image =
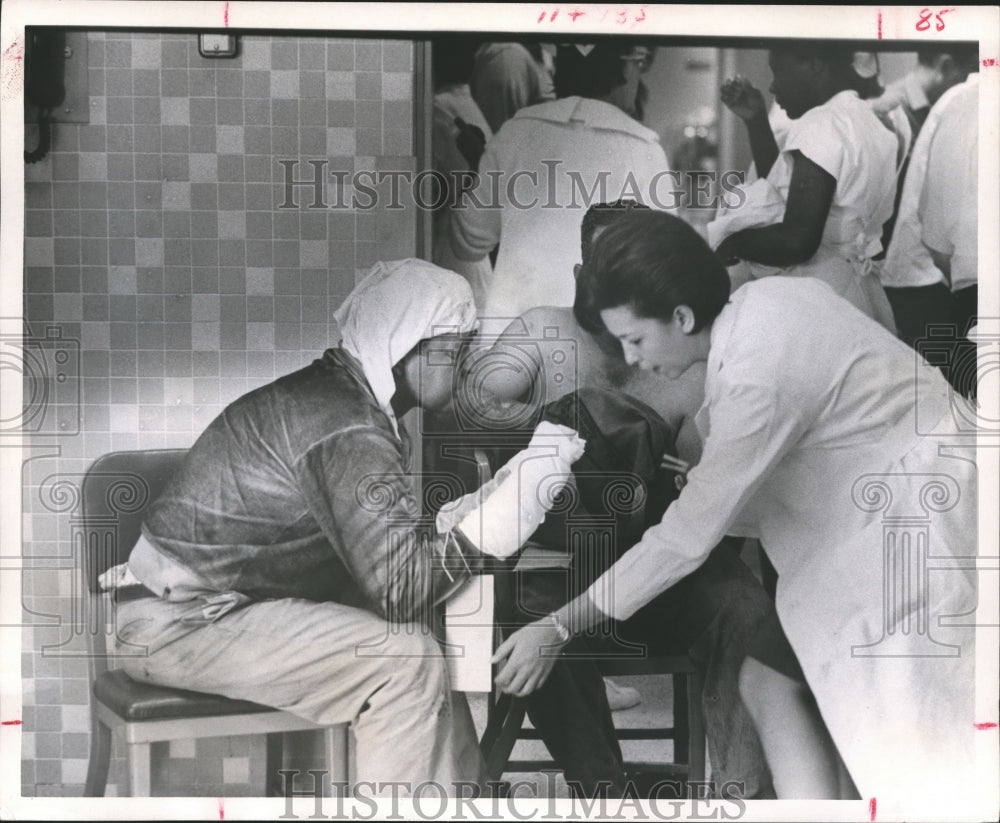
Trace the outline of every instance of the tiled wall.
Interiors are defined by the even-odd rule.
[[[24,795],[80,794],[84,780],[89,736],[87,667],[82,639],[72,633],[70,519],[71,491],[91,461],[107,451],[189,445],[225,404],[248,390],[310,361],[338,339],[332,313],[363,272],[377,259],[414,256],[416,227],[413,210],[310,210],[311,191],[295,189],[298,207],[284,209],[283,159],[300,161],[295,175],[310,178],[309,159],[328,159],[330,171],[413,167],[413,43],[401,41],[242,36],[236,59],[203,59],[194,34],[90,32],[88,36],[89,124],[57,124],[49,157],[26,168],[24,318],[35,338],[56,327],[68,354],[69,381],[45,386],[64,405],[35,438],[23,471],[25,571],[22,576],[27,627],[23,633],[24,704],[22,782]],[[180,795],[260,793],[263,756],[259,739],[240,738],[157,747],[153,793]],[[116,743],[109,794],[118,792],[125,773]],[[27,393],[45,384],[32,375],[24,380]]]

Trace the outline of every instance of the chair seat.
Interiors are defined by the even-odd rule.
[[[136,681],[120,670],[112,670],[98,677],[94,684],[93,691],[98,700],[128,722],[158,720],[170,720],[199,717],[274,712],[274,708],[242,700],[233,700],[220,696],[153,685]]]

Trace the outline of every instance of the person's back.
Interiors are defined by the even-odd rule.
[[[570,279],[554,275],[577,255],[579,222],[589,205],[628,196],[647,202],[656,174],[668,172],[667,160],[655,134],[609,103],[577,96],[521,109],[488,144],[480,163],[480,183],[454,215],[460,258],[486,250],[499,241],[499,250],[483,317],[514,317],[531,308],[542,305],[571,306],[573,301],[573,285]],[[475,205],[474,196],[481,203],[498,204],[500,209],[489,211]]]
[[[503,318],[509,320],[536,306],[572,306],[574,296],[573,281],[558,274],[577,256],[580,221],[590,205],[626,198],[665,208],[672,206],[667,160],[656,133],[634,120],[640,93],[640,76],[651,59],[650,52],[631,46],[596,45],[573,65],[560,53],[557,84],[565,80],[567,71],[578,80],[561,99],[523,108],[503,125],[487,145],[479,164],[480,179],[453,214],[452,248],[459,259],[482,259],[499,246],[483,318],[485,327],[490,319]]]
[[[623,360],[619,343],[608,335],[588,331],[580,325],[571,307],[541,306],[524,313],[503,335],[499,345],[517,345],[519,338],[532,348],[538,360],[537,376],[529,391],[542,403],[550,403],[578,389],[602,389],[619,392],[641,401],[658,413],[677,433],[677,456],[689,463],[696,463],[700,453],[700,444],[692,420],[703,400],[704,368],[698,365],[674,381],[628,366]],[[516,382],[494,380],[490,387],[503,399],[513,400],[523,396],[528,384],[518,377]]]
[[[141,544],[128,562],[146,580],[156,579],[175,563],[192,572],[190,582],[221,593],[235,588],[252,597],[302,597],[313,600],[360,603],[373,571],[356,567],[367,552],[332,542],[346,523],[325,522],[324,516],[337,517],[336,500],[350,497],[336,488],[337,477],[354,487],[353,455],[365,453],[369,462],[377,452],[377,443],[395,443],[389,421],[377,406],[357,365],[341,351],[332,348],[313,364],[250,393],[229,405],[199,438],[164,493],[151,505],[142,529],[149,542]],[[328,478],[328,485],[322,489],[310,467],[322,455],[339,456],[342,470]],[[180,595],[180,581],[174,577],[162,584]],[[335,502],[330,509],[318,503],[323,495]],[[375,602],[368,605],[381,614],[385,604]],[[401,463],[404,456],[392,448]]]

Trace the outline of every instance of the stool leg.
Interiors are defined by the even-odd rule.
[[[484,752],[486,763],[486,772],[488,781],[498,781],[502,775],[522,729],[527,705],[525,700],[518,698],[512,698],[506,715],[503,719],[502,725],[495,741],[488,752]]]
[[[673,682],[673,693],[674,759],[676,763],[688,764],[690,776],[691,754],[690,746],[691,724],[689,693],[691,675],[684,673],[675,673],[672,678]]]
[[[345,787],[349,780],[349,738],[348,733],[349,727],[346,723],[328,727],[325,731],[325,738],[327,754],[327,765],[330,771],[331,782],[335,785],[340,784]]]
[[[701,671],[688,673],[687,678],[689,721],[689,781],[696,783],[704,783],[706,779],[706,732],[702,708],[702,704],[704,681]]]
[[[129,793],[131,797],[151,797],[151,743],[130,743],[128,749]]]
[[[110,761],[112,737],[111,729],[93,717],[91,725],[90,752],[84,793],[84,797],[101,797],[105,796]]]
[[[265,797],[278,797],[283,796],[282,791],[283,787],[280,778],[279,772],[283,767],[284,743],[284,734],[280,733],[269,733],[265,735],[266,740],[265,745],[266,752],[265,757]]]

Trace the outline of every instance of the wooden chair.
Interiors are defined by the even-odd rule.
[[[88,638],[91,683],[91,747],[84,796],[102,797],[106,789],[113,733],[120,730],[126,742],[130,796],[149,796],[151,792],[151,744],[159,741],[254,734],[267,734],[267,794],[277,794],[275,785],[281,765],[283,732],[321,730],[325,733],[327,762],[333,784],[345,785],[348,780],[348,724],[325,727],[270,707],[209,694],[155,686],[133,680],[120,670],[109,669],[108,635],[115,630],[115,613],[109,596],[99,590],[98,576],[111,567],[125,561],[138,538],[146,505],[154,501],[182,461],[186,450],[154,450],[109,453],[96,460],[83,479],[79,512],[73,515],[73,536],[78,592],[86,592],[86,598],[75,598],[73,602],[86,603],[86,613],[75,616]]]
[[[628,772],[667,773],[692,789],[706,780],[706,735],[701,705],[704,682],[701,673],[687,656],[654,656],[637,659],[605,659],[598,663],[603,676],[671,675],[673,680],[673,725],[650,728],[615,728],[619,741],[642,740],[671,740],[674,748],[672,763],[626,762],[625,767]],[[537,729],[524,727],[527,705],[526,700],[501,693],[495,689],[488,696],[487,724],[480,742],[490,781],[498,781],[504,772],[526,772],[554,768],[552,760],[511,760],[511,754],[518,740],[541,740]],[[496,601],[500,603],[512,597],[512,566],[496,575]],[[474,453],[481,486],[492,477],[489,459],[484,449],[476,449]]]

